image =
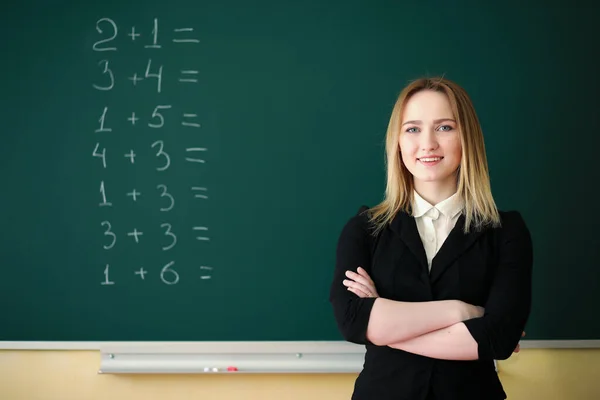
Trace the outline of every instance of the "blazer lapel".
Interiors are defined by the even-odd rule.
[[[461,214],[452,230],[440,249],[433,259],[430,274],[431,283],[434,283],[452,263],[474,243],[481,235],[483,231],[478,231],[470,230],[469,234],[464,234],[463,230],[465,222],[465,218],[464,214]]]
[[[400,238],[417,259],[422,268],[422,270],[427,277],[429,270],[425,250],[419,234],[415,219],[405,212],[400,211],[396,216],[392,222],[392,229],[399,234]]]

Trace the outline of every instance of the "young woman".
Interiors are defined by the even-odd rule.
[[[393,109],[386,136],[387,185],[384,201],[371,208],[364,206],[345,225],[339,238],[334,276],[330,292],[330,300],[339,329],[346,340],[366,346],[364,366],[355,383],[352,399],[359,400],[447,400],[488,400],[505,399],[506,395],[495,370],[494,360],[505,360],[516,350],[530,312],[533,255],[530,233],[519,211],[498,211],[492,196],[482,130],[470,98],[458,84],[443,78],[415,80],[402,91]]]

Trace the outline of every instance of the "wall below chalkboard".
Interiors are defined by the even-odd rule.
[[[191,397],[227,400],[245,399],[279,400],[283,397],[290,400],[303,400],[308,398],[337,400],[349,399],[357,374],[319,374],[221,375],[99,375],[94,372],[99,362],[97,353],[89,351],[0,351],[0,396],[10,399],[46,400],[50,399],[71,400],[99,400],[108,398],[116,400],[161,400],[167,398],[182,398]],[[500,364],[499,376],[509,399],[546,400],[562,400],[566,399],[593,400],[600,398],[600,383],[596,376],[600,359],[600,349],[592,350],[571,349],[555,350],[525,350]]]

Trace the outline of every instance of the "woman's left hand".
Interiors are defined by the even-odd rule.
[[[361,267],[357,267],[357,273],[349,270],[345,274],[348,279],[344,279],[343,283],[347,288],[350,291],[354,293],[358,296],[362,298],[375,298],[379,297],[378,293],[372,280],[366,271]]]
[[[521,348],[520,349],[520,344],[517,344],[517,345],[514,351],[512,352],[517,353],[519,352]],[[526,333],[525,331],[523,332],[522,333],[521,337],[525,337]]]

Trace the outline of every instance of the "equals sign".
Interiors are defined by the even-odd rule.
[[[205,163],[205,160],[203,159],[194,158],[190,157],[186,157],[185,160],[191,162]],[[205,148],[186,148],[186,152],[197,152],[201,151],[203,152],[208,150]]]
[[[200,128],[201,125],[200,124],[195,122],[190,122],[184,121],[180,124],[184,126],[191,127]],[[183,116],[185,118],[197,118],[197,114],[189,113],[184,113]]]
[[[200,269],[204,271],[212,271],[213,269],[212,267],[206,266],[200,266]],[[203,280],[211,279],[211,275],[202,275],[199,277]]]
[[[180,79],[179,77],[179,82],[192,83],[197,83],[198,81],[196,77],[198,73],[198,71],[194,70],[181,70],[182,77]]]
[[[190,188],[195,192],[196,191],[207,192],[207,188],[203,187],[194,187]],[[208,196],[204,194],[195,193],[194,196],[195,198],[208,199]]]
[[[183,39],[173,39],[173,42],[178,43],[199,43],[199,39],[189,38],[190,37]],[[174,30],[175,33],[189,32],[193,32],[195,30],[192,28],[179,28]]]
[[[193,230],[196,231],[208,231],[208,229],[207,227],[203,227],[197,226],[199,227],[193,227]],[[210,239],[209,237],[203,236],[197,236],[196,239],[198,240],[205,241],[209,241]]]

